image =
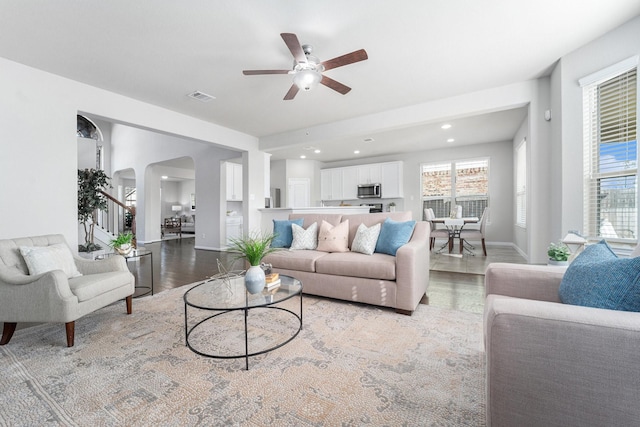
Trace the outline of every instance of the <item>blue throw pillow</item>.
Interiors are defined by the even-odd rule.
[[[375,248],[375,252],[387,254],[395,256],[398,249],[409,241],[412,235],[416,222],[414,220],[403,222],[396,221],[386,218],[382,225],[380,233]]]
[[[292,229],[291,225],[294,224],[298,225],[302,227],[304,219],[300,218],[295,220],[273,220],[274,226],[274,233],[275,237],[271,243],[271,247],[278,248],[288,248],[291,246],[293,239]]]
[[[570,264],[562,280],[559,290],[559,297],[562,302],[568,304],[608,309],[626,311],[640,311],[640,258],[618,258],[606,242],[603,240],[597,244],[587,246],[583,252]]]

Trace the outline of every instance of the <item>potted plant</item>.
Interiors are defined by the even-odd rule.
[[[229,248],[230,252],[235,253],[237,259],[244,259],[248,262],[250,266],[245,275],[245,284],[248,292],[253,294],[261,292],[265,285],[265,274],[263,270],[260,266],[262,260],[267,254],[280,250],[270,246],[275,236],[273,233],[269,234],[254,233],[249,235],[238,238],[230,238],[231,244]]]
[[[558,244],[550,243],[547,254],[549,258],[548,263],[550,265],[567,265],[570,254],[569,248],[565,244],[561,243]]]
[[[130,253],[133,248],[133,243],[134,235],[130,232],[125,233],[120,233],[116,238],[111,240],[109,244],[115,251],[121,255],[126,255]]]
[[[85,245],[79,245],[79,252],[92,252],[102,248],[94,242],[94,228],[97,221],[97,210],[108,210],[107,198],[101,192],[110,186],[109,181],[110,179],[103,170],[89,169],[78,169],[78,220],[84,225],[85,239]]]

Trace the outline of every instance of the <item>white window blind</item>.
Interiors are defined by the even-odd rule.
[[[523,139],[516,152],[516,225],[522,227],[526,227],[526,159],[527,161],[526,152],[526,139]]]
[[[583,87],[584,125],[585,180],[584,187],[584,231],[589,237],[637,241],[638,222],[637,207],[637,99],[637,67]]]

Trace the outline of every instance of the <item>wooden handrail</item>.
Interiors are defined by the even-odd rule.
[[[136,208],[127,206],[123,203],[108,193],[104,192],[105,191],[100,190],[101,195],[102,194],[108,199],[112,201],[119,206],[135,215],[135,209]]]

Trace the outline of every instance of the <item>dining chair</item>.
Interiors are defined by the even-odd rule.
[[[462,229],[459,236],[460,244],[460,253],[463,253],[464,245],[464,241],[475,240],[480,240],[482,245],[484,255],[487,256],[485,241],[485,232],[486,224],[489,214],[489,208],[485,207],[479,222],[479,229]]]
[[[430,250],[434,249],[436,238],[441,238],[449,240],[449,231],[445,229],[441,229],[437,228],[435,223],[431,220],[435,218],[435,215],[432,208],[425,208],[424,211],[425,217],[425,221],[429,222],[431,227],[430,240]]]

